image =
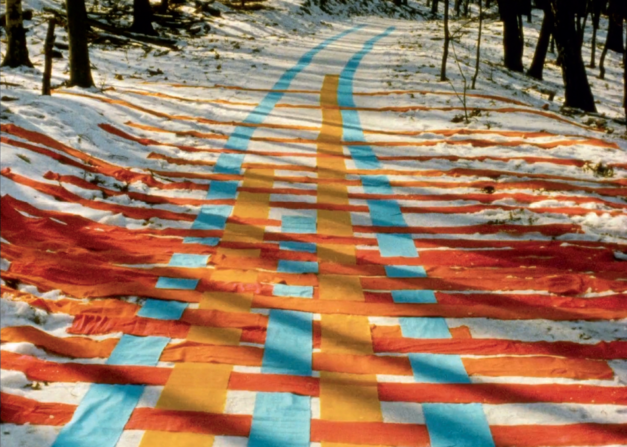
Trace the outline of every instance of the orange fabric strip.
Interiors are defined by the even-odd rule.
[[[51,382],[61,382],[74,383],[78,382],[91,383],[152,385],[164,385],[171,373],[171,368],[137,366],[107,365],[83,363],[59,363],[42,360],[31,356],[18,354],[8,351],[3,351],[0,357],[0,365],[2,369],[23,372],[29,380]]]
[[[494,404],[517,403],[570,403],[623,405],[627,404],[627,390],[623,387],[615,387],[553,384],[545,385],[500,384],[494,383],[456,384],[432,384],[378,383],[379,396],[382,401],[397,402],[442,403],[477,403]]]
[[[253,305],[260,308],[278,309],[325,314],[338,314],[372,316],[409,317],[481,318],[495,318],[505,320],[538,319],[545,319],[557,321],[566,320],[587,320],[618,319],[625,318],[626,309],[576,309],[537,308],[533,306],[502,307],[495,305],[484,305],[477,303],[468,306],[437,304],[403,304],[368,302],[315,300],[303,300],[296,298],[291,298],[255,295]],[[406,287],[398,287],[403,291],[411,287]],[[366,283],[367,278],[363,278],[362,284]],[[384,291],[386,287],[376,287]],[[366,287],[371,289],[375,287]]]
[[[31,343],[40,348],[52,353],[67,357],[76,358],[108,358],[118,342],[118,339],[107,339],[99,341],[83,337],[56,337],[34,327],[30,326],[19,326],[17,327],[6,327],[1,329],[0,336],[0,340],[4,343],[10,342],[14,343],[23,342]]]

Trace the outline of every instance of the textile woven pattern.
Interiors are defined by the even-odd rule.
[[[2,327],[2,371],[27,377],[29,391],[2,393],[2,422],[55,430],[54,447],[174,446],[325,447],[363,446],[606,446],[627,444],[627,391],[624,381],[627,342],[602,331],[590,341],[582,325],[613,325],[627,317],[625,263],[614,255],[625,246],[584,237],[586,232],[575,221],[535,224],[530,216],[544,214],[569,218],[601,210],[612,215],[624,213],[625,180],[593,178],[587,181],[542,172],[544,164],[583,165],[583,160],[550,157],[551,149],[585,144],[615,150],[615,144],[588,135],[573,123],[573,136],[500,130],[434,130],[409,148],[402,143],[407,133],[366,128],[361,122],[364,113],[387,113],[367,105],[369,94],[354,88],[371,51],[381,51],[394,30],[358,26],[334,35],[308,51],[252,104],[229,104],[246,112],[240,120],[221,124],[199,116],[168,115],[148,109],[141,101],[203,100],[156,87],[98,94],[59,89],[54,95],[115,107],[129,115],[124,125],[98,124],[103,135],[135,149],[155,165],[146,170],[89,155],[73,144],[15,124],[2,125],[2,143],[48,158],[50,171],[36,179],[5,168],[2,180],[74,207],[58,210],[2,195],[2,257],[11,263],[2,273],[3,303],[61,325],[21,324]],[[523,146],[520,157],[502,157],[502,169],[462,165],[448,170],[422,166],[434,158],[445,164],[461,158],[482,164],[491,157],[472,152],[486,147],[509,153]],[[84,217],[84,208],[152,223],[142,228]],[[475,99],[508,102],[502,113],[526,113],[567,122],[565,118],[498,97]],[[323,56],[346,42],[354,44],[341,67],[325,67]],[[289,125],[271,120],[277,114],[304,113],[313,109],[319,121]],[[46,389],[81,387],[75,403],[47,398]],[[312,79],[310,90],[295,89],[292,83],[314,66],[329,71]],[[485,221],[475,216],[493,210],[504,211],[517,218]],[[545,194],[569,195],[569,207],[551,207]],[[515,171],[512,160],[539,165],[535,173]],[[453,151],[447,156],[416,151],[437,145]],[[229,126],[229,133],[201,131],[202,126]],[[176,137],[196,138],[200,146],[177,144]],[[219,85],[222,93],[238,89]],[[96,174],[108,182],[90,181]],[[196,127],[181,131],[182,122]]]

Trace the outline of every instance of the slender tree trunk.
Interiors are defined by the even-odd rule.
[[[152,25],[153,17],[153,12],[149,0],[133,0],[133,22],[130,30],[137,33],[151,35],[155,35],[156,33]]]
[[[605,76],[605,60],[608,50],[608,45],[607,38],[600,57],[599,70],[599,79],[603,80]]]
[[[520,16],[524,15],[528,17],[527,18],[528,23],[532,23],[532,4],[531,0],[523,0],[520,4],[520,8],[518,12]]]
[[[609,21],[606,45],[608,50],[620,53],[622,53],[624,48],[623,39],[623,29],[622,25],[623,21],[621,10],[624,6],[620,3],[626,0],[610,0],[608,10]]]
[[[550,43],[550,47],[549,51],[553,54],[555,54],[555,40],[553,35],[551,35]]]
[[[583,44],[585,37],[585,31],[587,23],[588,16],[588,12],[586,11],[583,16],[580,27],[579,32],[581,45],[583,48]]]
[[[524,42],[521,23],[517,9],[517,4],[509,0],[498,0],[499,9],[503,23],[504,30],[503,34],[504,56],[505,66],[510,70],[519,72],[523,72],[523,65],[522,60],[524,48]]]
[[[600,11],[593,10],[592,15],[592,19],[593,29],[591,47],[591,53],[590,68],[596,68],[596,56],[597,34],[598,30],[600,21]]]
[[[544,11],[544,15],[538,41],[531,66],[526,74],[538,80],[543,80],[543,70],[553,30],[553,26],[554,20],[551,8],[545,0],[542,5]]]
[[[85,0],[66,0],[66,5],[68,20],[69,54],[70,74],[69,85],[87,88],[94,85],[91,73],[87,37],[87,16],[85,4]]]
[[[483,17],[483,13],[482,0],[478,0],[479,10],[479,23],[477,44],[476,57],[475,72],[472,79],[472,84],[471,88],[474,90],[476,87],[476,82],[479,72],[480,68],[481,48],[482,31]]]
[[[549,0],[554,17],[554,34],[558,51],[562,57],[562,72],[565,88],[565,106],[577,108],[590,112],[596,112],[596,108],[583,61],[579,36],[576,30],[574,9],[570,0]]]
[[[33,67],[30,61],[27,47],[25,30],[23,26],[22,7],[21,0],[6,0],[5,31],[6,29],[8,43],[6,49],[5,57],[2,62],[1,66],[15,67],[24,66]]]
[[[49,19],[47,34],[44,45],[45,64],[44,69],[42,84],[42,95],[51,95],[51,82],[52,60],[52,55],[53,47],[55,39],[55,34],[54,36],[56,22],[54,18]]]
[[[158,12],[161,14],[165,14],[168,12],[169,8],[169,0],[161,0],[161,1],[158,8]]]
[[[444,15],[444,30],[445,34],[443,55],[442,60],[440,81],[447,81],[446,71],[446,67],[449,49],[450,36],[449,31],[449,0],[444,0],[444,6],[445,10]]]
[[[438,10],[439,2],[439,0],[432,0],[431,6],[431,10],[432,14],[437,14]]]

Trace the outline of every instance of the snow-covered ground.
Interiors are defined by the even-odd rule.
[[[409,8],[396,13],[391,2],[364,2],[360,8],[329,1],[333,15],[298,0],[267,0],[262,10],[241,12],[217,2],[223,17],[203,15],[190,6],[178,7],[208,23],[196,36],[159,29],[162,35],[178,39],[179,51],[148,45],[92,45],[90,51],[96,88],[66,88],[68,53],[53,62],[53,96],[39,96],[46,26],[43,6],[61,8],[61,1],[23,0],[36,14],[25,24],[33,69],[2,69],[2,111],[1,192],[5,205],[26,218],[38,216],[52,225],[72,225],[66,214],[91,220],[91,235],[117,228],[165,233],[154,239],[168,240],[190,229],[205,202],[215,166],[231,134],[305,52],[344,31],[364,25],[320,51],[294,79],[267,118],[257,127],[244,158],[244,169],[271,164],[274,173],[264,246],[274,242],[285,216],[316,216],[317,144],[323,121],[320,92],[326,75],[338,75],[365,43],[391,26],[396,29],[367,52],[356,73],[353,97],[365,137],[383,168],[375,174],[387,176],[430,276],[451,281],[445,292],[472,297],[473,293],[516,294],[516,301],[546,296],[533,317],[465,316],[443,315],[450,331],[465,327],[472,339],[531,344],[561,342],[590,346],[627,342],[626,318],[589,320],[578,307],[614,299],[606,308],[619,313],[624,310],[625,290],[615,290],[627,280],[627,135],[622,120],[622,70],[619,54],[608,53],[605,81],[588,71],[600,116],[562,112],[563,90],[555,55],[549,54],[543,82],[506,71],[502,65],[501,24],[492,17],[485,21],[481,65],[476,89],[466,92],[470,123],[463,123],[463,83],[473,75],[477,22],[454,18],[451,27],[458,39],[448,62],[449,82],[439,82],[443,30],[441,20],[430,20],[423,2],[409,2]],[[31,243],[12,226],[2,238],[2,305],[3,351],[54,362],[105,363],[103,356],[71,358],[42,348],[31,340],[5,339],[5,328],[33,327],[60,339],[77,336],[69,330],[77,315],[64,310],[48,314],[36,300],[38,296],[50,305],[68,300],[85,305],[99,300],[78,299],[57,289],[47,290],[48,279],[33,273],[38,262],[18,252]],[[627,424],[625,354],[591,359],[608,366],[611,377],[482,375],[480,371],[470,375],[472,384],[574,385],[617,389],[616,403],[557,402],[489,404],[482,406],[489,425]],[[348,202],[358,256],[378,256],[368,189],[359,182],[366,173],[344,148]],[[2,367],[2,393],[43,402],[79,405],[90,384],[30,380],[27,373]],[[2,423],[2,446],[48,447],[59,434],[59,426]],[[380,411],[384,423],[426,424],[421,403],[382,401]],[[398,314],[369,316],[376,355],[405,356],[408,351],[376,350],[377,341],[387,343],[402,324]],[[257,391],[228,390],[224,414],[253,415]],[[110,263],[139,270],[167,264],[172,250],[160,254],[130,256]],[[62,258],[91,253],[99,263],[108,255],[60,240],[42,252]],[[536,10],[532,24],[525,23],[525,67],[530,65],[542,15]],[[147,385],[137,407],[155,407],[164,387]],[[125,430],[117,446],[138,447],[144,430]],[[519,245],[524,252],[509,264],[502,264],[495,251]],[[378,372],[377,383],[410,384],[414,377]],[[240,436],[215,436],[214,446],[244,446],[248,439]],[[537,316],[548,307],[577,311],[571,319]],[[574,249],[546,262],[554,253],[543,252],[527,263],[528,252],[547,248]],[[588,252],[577,259],[574,250],[584,247],[611,254],[595,262]],[[102,342],[122,337],[122,331],[80,336]],[[447,256],[484,256],[462,265],[446,264]],[[577,276],[578,286],[542,280],[561,275]],[[506,281],[524,267],[528,285]],[[320,419],[320,398],[311,398],[311,418]],[[468,286],[470,280],[486,278],[490,288]],[[122,298],[130,307],[144,304],[143,297]],[[235,371],[258,374],[260,368],[236,365]],[[476,279],[457,274],[477,266]],[[67,42],[63,28],[57,29],[57,41]],[[365,293],[390,291],[364,285]],[[467,351],[463,361],[484,357]],[[584,60],[589,60],[589,38],[585,39]],[[19,281],[13,273],[11,260],[19,265]],[[447,271],[434,260],[439,250]],[[597,38],[600,46],[605,38],[604,25]],[[251,309],[265,319],[265,307]],[[172,368],[174,362],[160,361],[159,367]],[[510,228],[490,233],[488,226]],[[241,346],[264,347],[242,341]],[[380,273],[366,273],[367,281]],[[550,101],[546,91],[556,92]]]

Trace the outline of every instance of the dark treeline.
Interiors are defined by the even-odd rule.
[[[596,112],[595,102],[589,83],[582,51],[584,45],[591,45],[591,59],[588,66],[596,69],[597,57],[597,38],[602,16],[606,15],[608,25],[606,37],[599,61],[599,77],[603,80],[605,73],[605,59],[609,50],[623,54],[623,60],[627,59],[623,25],[627,20],[627,0],[455,0],[454,11],[457,15],[469,17],[471,11],[470,4],[476,4],[482,7],[477,9],[488,10],[495,8],[503,25],[503,59],[505,67],[514,72],[525,72],[523,61],[525,44],[524,21],[532,21],[532,11],[535,7],[543,12],[541,28],[531,65],[525,74],[541,81],[548,51],[557,51],[557,63],[561,68],[565,91],[565,106],[580,109],[589,112]],[[442,11],[450,2],[435,0],[425,0],[436,20],[442,14],[443,20],[448,21],[447,11]],[[444,53],[448,53],[448,32],[445,32]],[[586,29],[591,30],[591,39],[586,41]],[[443,57],[443,73],[445,73],[446,57]],[[627,66],[625,69],[625,79],[627,79]],[[622,104],[625,108],[627,116],[627,104]],[[445,30],[449,26],[445,22]]]
[[[580,109],[589,112],[596,112],[595,102],[589,83],[582,51],[584,45],[591,45],[591,58],[588,64],[589,68],[596,68],[598,55],[599,78],[605,77],[605,58],[610,51],[623,54],[623,60],[627,60],[623,23],[627,22],[627,0],[418,0],[430,8],[433,20],[444,20],[445,35],[441,79],[446,80],[446,62],[451,38],[448,23],[450,16],[464,17],[468,20],[492,17],[496,13],[503,25],[503,62],[506,69],[541,80],[548,52],[557,52],[557,63],[561,68],[565,91],[565,106]],[[86,12],[85,0],[65,0],[70,54],[70,84],[88,88],[93,85],[90,69],[87,41],[89,23]],[[6,28],[8,44],[2,66],[30,66],[22,15],[21,0],[7,0]],[[149,0],[132,0],[132,24],[128,30],[135,35],[152,36],[157,34],[153,26],[154,18],[167,13],[171,6],[169,0],[161,0],[159,4],[153,7]],[[531,65],[526,68],[523,63],[525,44],[525,21],[531,21],[533,8],[543,11],[543,18]],[[601,17],[606,17],[607,31],[600,56],[596,50]],[[407,0],[390,0],[398,8],[408,7]],[[477,56],[480,57],[480,38],[477,42]],[[316,0],[322,6],[327,5],[327,0]],[[625,79],[627,79],[627,67],[625,67]],[[474,13],[479,17],[470,17]]]

